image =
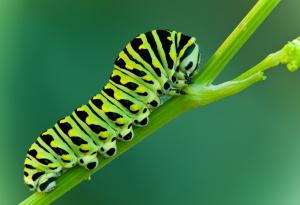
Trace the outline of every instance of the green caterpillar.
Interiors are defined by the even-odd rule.
[[[148,115],[161,104],[160,97],[167,95],[171,96],[184,94],[182,89],[191,83],[191,78],[197,73],[200,60],[200,51],[195,38],[183,34],[179,32],[167,30],[154,30],[135,37],[119,54],[114,64],[114,69],[108,82],[100,92],[89,100],[87,104],[76,108],[71,115],[60,120],[51,128],[41,134],[28,150],[24,164],[24,182],[31,189],[40,192],[48,192],[54,189],[56,184],[55,180],[61,173],[78,164],[90,170],[97,167],[98,161],[97,155],[100,154],[106,157],[114,156],[118,150],[116,144],[117,140],[128,141],[134,137],[133,126],[146,126],[149,120]]]

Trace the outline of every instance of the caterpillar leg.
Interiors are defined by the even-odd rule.
[[[149,122],[149,117],[148,116],[146,117],[141,120],[136,120],[138,119],[134,120],[134,125],[136,126],[140,126],[141,127],[146,126]]]
[[[118,139],[122,141],[129,141],[133,139],[134,135],[133,129],[132,128],[132,124],[131,124],[128,126],[129,128],[121,130],[118,136]]]
[[[191,78],[190,80],[188,77],[184,80],[177,80],[174,82],[173,83],[173,87],[185,87],[191,84],[192,84]]]
[[[114,156],[117,152],[116,138],[112,139],[115,141],[105,143],[101,145],[99,150],[100,154],[101,154],[105,157],[110,157]]]
[[[93,154],[95,155],[84,155],[80,157],[78,163],[79,165],[84,167],[89,170],[91,170],[97,167],[97,166],[99,162],[97,157],[97,153]]]
[[[177,96],[186,94],[183,90],[175,88],[173,88],[169,90],[167,94],[167,95],[172,96]]]

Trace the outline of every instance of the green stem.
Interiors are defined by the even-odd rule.
[[[235,79],[235,80],[239,80],[247,78],[255,73],[259,72],[260,71],[266,71],[266,70],[274,67],[280,64],[280,60],[283,53],[281,50],[277,52],[269,55],[259,63],[255,66],[244,73],[236,78]]]
[[[237,93],[247,88],[257,82],[265,79],[265,77],[262,72],[259,71],[246,78],[239,80],[233,79],[235,80],[230,81],[217,85],[213,85],[205,86],[198,84],[194,84],[190,86],[186,89],[184,90],[189,94],[184,97],[188,98],[188,104],[192,107],[197,107],[209,104],[216,101],[226,97]]]
[[[213,82],[228,63],[252,35],[257,28],[266,18],[273,10],[279,4],[280,0],[261,0],[257,2],[257,3],[240,23],[218,49],[203,68],[201,72],[194,78],[194,82],[204,85],[208,85]]]
[[[58,178],[56,188],[51,192],[46,194],[42,193],[34,193],[22,202],[20,204],[22,205],[49,204],[65,194],[65,193],[84,180],[89,178],[93,173],[99,170],[116,158],[167,123],[181,114],[194,107],[195,107],[195,100],[188,96],[174,97],[168,101],[154,112],[150,115],[150,122],[148,126],[135,129],[135,138],[130,142],[125,143],[119,142],[118,147],[119,150],[117,155],[111,158],[104,159],[100,157],[101,159],[99,166],[94,171],[88,171],[83,168],[78,166],[71,169],[62,176]],[[234,55],[242,46],[274,8],[278,4],[280,0],[259,0],[258,2],[245,18],[242,21],[204,67],[204,71],[194,78],[196,83],[209,84],[214,80],[224,67]],[[212,102],[240,91],[262,79],[260,75],[258,74],[245,80],[235,84],[234,82],[225,86],[214,89],[212,89],[219,92],[214,92],[203,90],[199,90],[198,96],[202,96],[199,99],[202,105]]]
[[[233,80],[237,81],[242,80],[248,78],[254,74],[259,72],[263,72],[280,64],[282,64],[286,65],[288,70],[292,72],[296,71],[300,66],[300,37],[298,37],[298,38],[290,42],[289,42],[280,50],[271,54],[270,54],[259,63],[255,66],[247,71],[236,78]]]

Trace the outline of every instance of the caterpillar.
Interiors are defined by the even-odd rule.
[[[149,114],[162,104],[161,97],[166,96],[172,96],[185,94],[183,89],[189,85],[193,76],[197,73],[200,61],[200,50],[195,38],[175,31],[165,30],[154,30],[136,36],[118,55],[114,63],[114,68],[108,82],[101,91],[90,99],[87,104],[78,107],[68,116],[58,120],[53,127],[43,132],[31,146],[27,152],[24,164],[24,181],[31,191],[48,192],[54,189],[56,185],[55,180],[65,171],[77,165],[83,166],[90,171],[98,166],[98,154],[108,157],[114,156],[117,151],[117,141],[129,141],[134,138],[133,126],[146,126],[149,121]]]

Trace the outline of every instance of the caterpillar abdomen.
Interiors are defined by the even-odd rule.
[[[76,108],[72,114],[60,120],[51,128],[41,134],[28,150],[24,164],[24,180],[31,190],[36,190],[42,192],[47,192],[52,190],[56,185],[55,180],[64,171],[78,164],[88,169],[93,169],[97,167],[98,161],[97,155],[100,154],[107,158],[115,155],[117,151],[117,140],[128,141],[134,137],[133,126],[146,126],[149,121],[149,116],[151,112],[161,104],[160,97],[167,95],[171,96],[183,94],[182,89],[188,85],[191,79],[198,69],[198,65],[200,61],[200,54],[196,39],[178,32],[166,30],[153,30],[153,31],[138,35],[120,52],[115,62],[113,71],[108,82],[100,92],[89,100],[87,104]]]

